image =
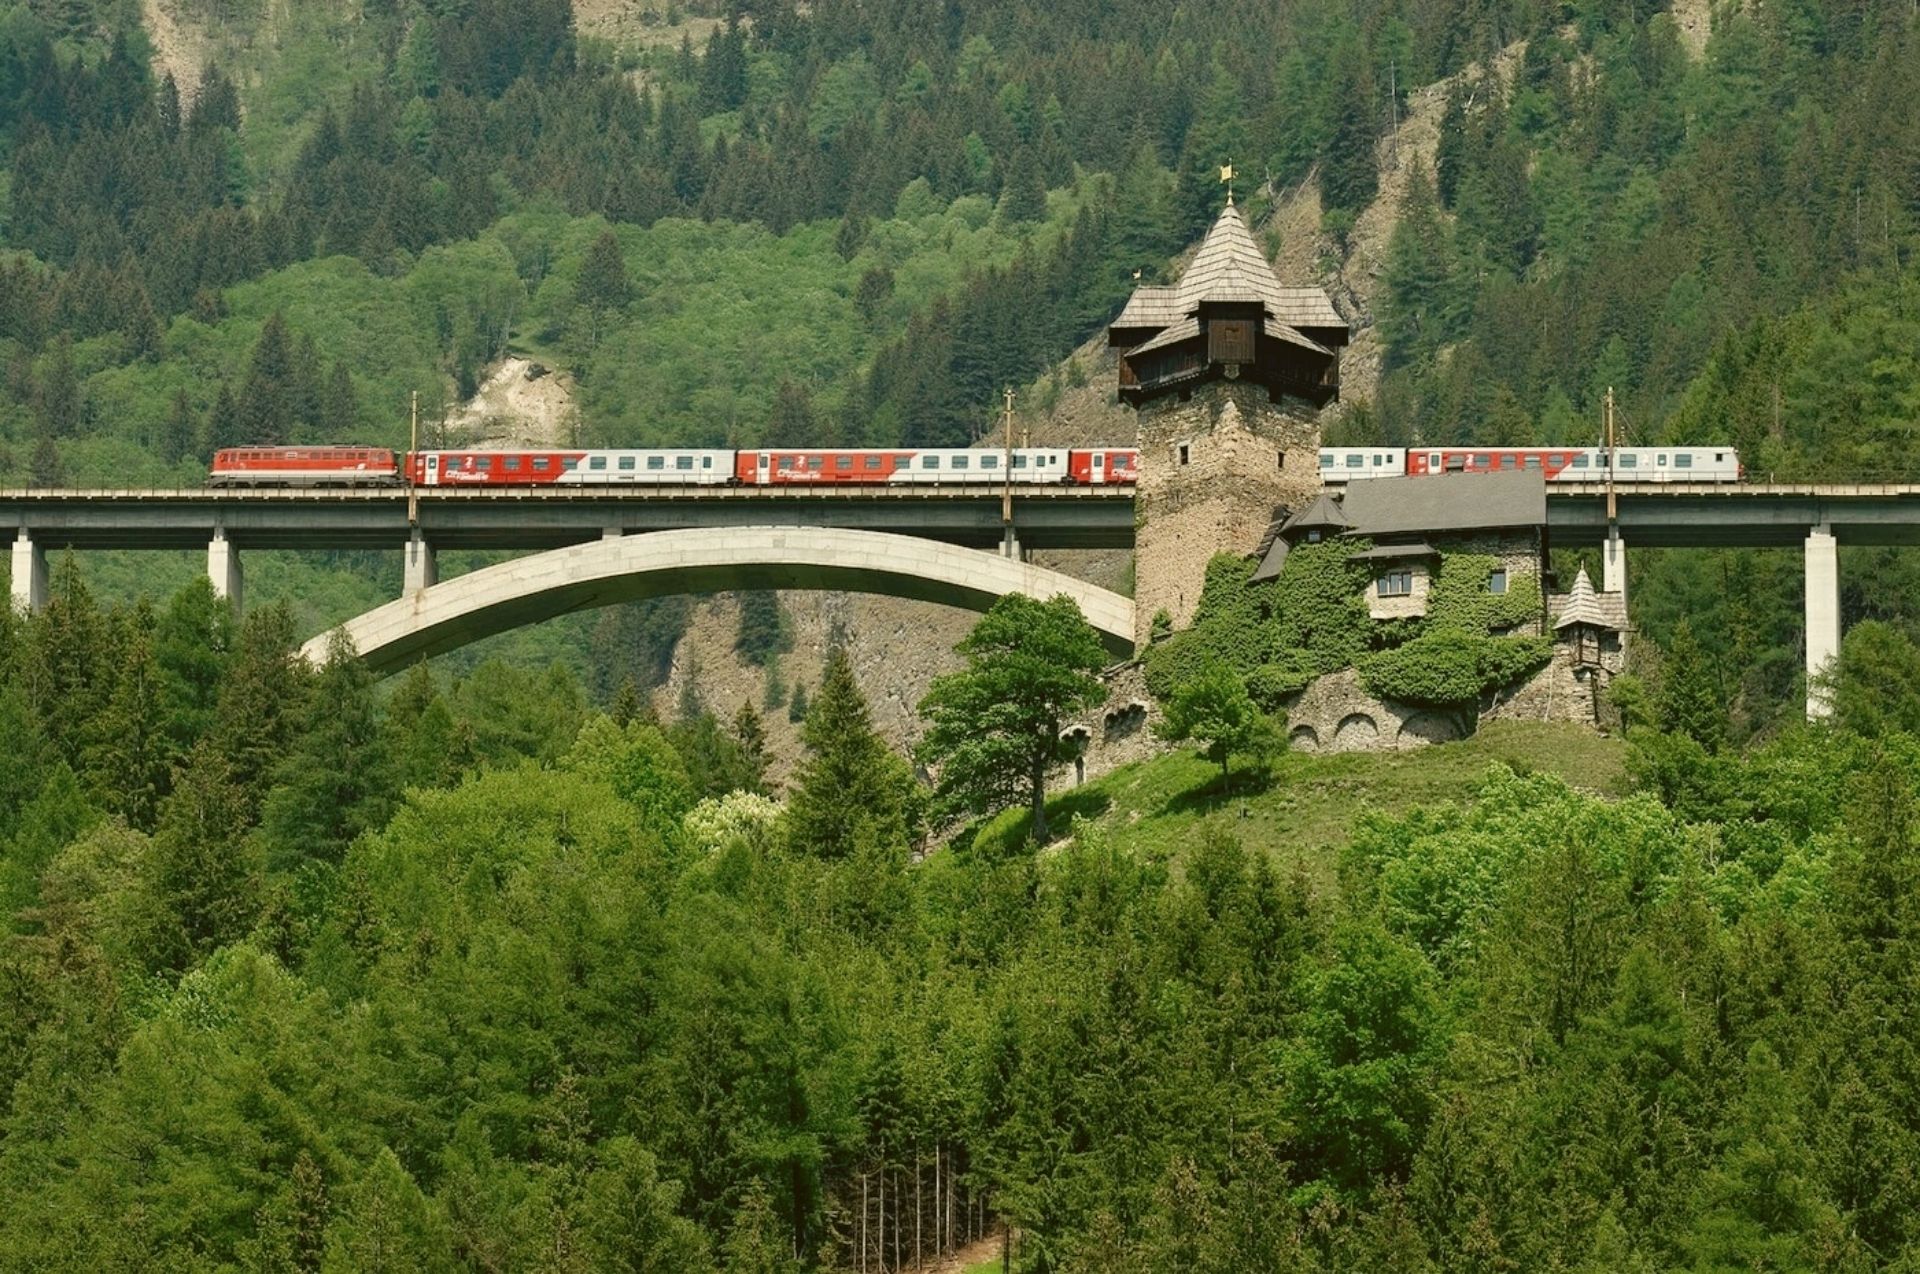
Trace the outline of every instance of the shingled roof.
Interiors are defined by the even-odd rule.
[[[1596,593],[1583,566],[1578,572],[1570,593],[1561,599],[1554,627],[1556,632],[1578,624],[1587,624],[1600,629],[1618,632],[1627,630],[1627,621],[1624,595],[1619,593]]]
[[[1193,314],[1202,303],[1260,302],[1272,318],[1297,327],[1343,327],[1347,326],[1321,288],[1284,286],[1254,238],[1241,208],[1229,203],[1216,220],[1177,285],[1175,298],[1181,314]]]

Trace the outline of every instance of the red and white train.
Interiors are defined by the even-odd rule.
[[[1608,479],[1609,462],[1606,448],[1552,447],[1493,448],[1449,447],[1411,449],[1378,447],[1374,448],[1323,448],[1319,455],[1320,474],[1325,483],[1343,483],[1362,478],[1385,476],[1419,476],[1442,473],[1479,474],[1537,469],[1549,483],[1599,482]],[[1737,452],[1729,446],[1709,447],[1618,447],[1612,453],[1612,479],[1616,482],[1738,482],[1743,473]]]
[[[988,449],[544,450],[442,450],[405,453],[366,447],[254,447],[216,452],[207,484],[217,487],[348,487],[411,484],[448,487],[677,485],[779,486],[833,484],[904,485],[1005,484],[1090,485],[1131,485],[1138,480],[1138,454],[1135,448],[1021,448],[1008,452]]]

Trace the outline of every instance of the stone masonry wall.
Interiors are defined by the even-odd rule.
[[[1171,397],[1150,402],[1139,409],[1140,478],[1137,495],[1136,586],[1136,639],[1144,641],[1155,613],[1165,609],[1179,629],[1191,621],[1210,558],[1218,552],[1249,553],[1256,549],[1278,506],[1297,511],[1322,491],[1317,462],[1320,436],[1317,412],[1301,403],[1272,403],[1262,387],[1215,383],[1204,384],[1190,400]],[[1180,461],[1180,447],[1186,447],[1186,464]]]

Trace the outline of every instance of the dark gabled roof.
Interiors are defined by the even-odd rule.
[[[1374,537],[1543,527],[1546,521],[1545,480],[1537,469],[1508,472],[1370,478],[1349,482],[1340,508],[1354,534]]]
[[[1424,542],[1415,541],[1379,545],[1351,555],[1346,560],[1351,563],[1425,558],[1436,556],[1436,550]]]
[[[1338,498],[1330,492],[1323,492],[1309,505],[1286,520],[1282,527],[1282,533],[1312,529],[1330,529],[1342,532],[1350,527],[1351,523]]]
[[[1249,583],[1261,582],[1278,577],[1282,570],[1290,550],[1290,544],[1284,537],[1274,536],[1264,548],[1259,565],[1249,578]]]

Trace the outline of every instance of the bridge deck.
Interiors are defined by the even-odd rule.
[[[768,525],[821,526],[894,532],[978,547],[994,546],[1001,539],[1001,487],[974,484],[900,487],[642,487],[460,488],[258,489],[0,490],[0,528],[24,529],[47,549],[203,548],[217,528],[239,548],[397,549],[409,538],[409,497],[417,495],[418,528],[439,549],[548,549],[589,541],[607,533]],[[1043,549],[1132,547],[1134,536],[1133,492],[1129,487],[1015,487],[1013,499],[1015,525],[1023,545]]]
[[[1920,483],[1636,483],[1615,486],[1620,532],[1629,547],[1801,547],[1812,529],[1827,524],[1842,544],[1920,545]],[[1606,488],[1604,483],[1552,484],[1548,486],[1548,526],[1552,544],[1565,547],[1596,544],[1606,536]]]

